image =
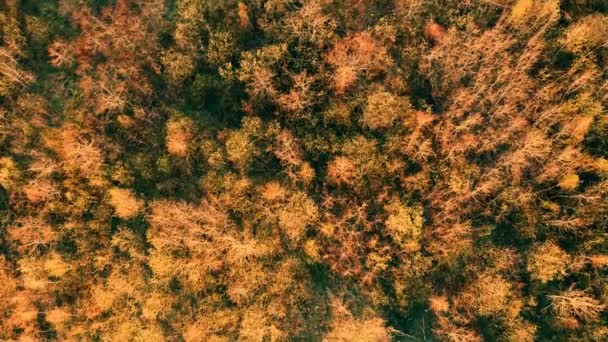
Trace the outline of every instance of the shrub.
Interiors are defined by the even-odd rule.
[[[424,32],[425,36],[435,44],[439,44],[442,41],[446,34],[446,29],[442,26],[434,21],[430,21],[430,22],[426,24],[424,28]]]

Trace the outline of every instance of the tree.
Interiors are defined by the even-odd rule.
[[[263,138],[262,129],[263,125],[260,119],[256,117],[245,117],[242,121],[242,129],[232,132],[226,141],[226,156],[228,160],[235,164],[236,167],[242,170],[247,168],[253,160],[261,154],[257,142]]]
[[[605,44],[607,38],[608,40],[608,19],[605,15],[595,14],[583,18],[568,29],[562,41],[566,48],[576,53],[581,53],[586,50],[596,48]]]
[[[422,208],[419,207],[411,208],[402,204],[398,199],[394,198],[385,208],[389,215],[385,223],[388,233],[398,245],[406,251],[417,251],[420,247],[419,242],[421,238],[424,221],[422,214]]]
[[[336,184],[343,184],[352,185],[352,184],[356,177],[356,169],[354,164],[351,160],[346,157],[342,156],[338,156],[331,161],[328,166],[328,175],[331,181]]]
[[[279,224],[290,241],[294,244],[299,243],[303,238],[307,227],[314,225],[317,221],[319,216],[318,208],[313,200],[308,197],[305,193],[298,191],[289,196],[286,204],[279,210],[278,214]]]
[[[509,304],[512,290],[510,285],[503,277],[489,273],[485,273],[480,275],[476,282],[470,286],[469,291],[465,292],[467,300],[471,301],[464,305],[471,305],[480,316],[493,315],[497,315],[506,311]]]
[[[35,80],[34,76],[27,72],[20,69],[17,61],[10,51],[0,46],[0,96],[6,96],[15,90],[26,86]]]
[[[293,84],[288,93],[279,95],[277,102],[281,108],[288,112],[293,117],[298,117],[302,115],[302,112],[314,105],[318,100],[318,94],[313,89],[316,78],[305,73],[300,73],[293,76],[292,79]]]
[[[362,119],[363,125],[373,130],[384,129],[390,128],[392,126],[407,115],[409,110],[407,102],[400,98],[394,96],[388,92],[378,91],[369,95],[367,99],[367,105],[363,114]]]
[[[164,67],[164,70],[170,80],[175,84],[179,84],[192,75],[196,67],[195,58],[192,53],[179,51],[177,50],[171,49],[163,52],[161,58],[161,62]]]
[[[590,297],[588,291],[582,290],[578,290],[574,288],[571,288],[558,295],[549,295],[548,298],[552,301],[551,306],[553,311],[559,318],[566,319],[597,320],[601,312],[605,311],[605,306],[601,304],[597,300],[592,297]]]
[[[39,217],[27,217],[19,220],[12,226],[7,229],[8,237],[8,241],[12,244],[14,249],[23,255],[35,254],[41,251],[48,249],[54,245],[59,237],[53,228]]]
[[[300,41],[309,41],[320,48],[326,45],[333,38],[337,24],[334,18],[324,12],[324,5],[322,1],[308,1],[299,9],[291,13],[287,18],[283,27],[296,39]]]
[[[17,166],[13,159],[9,157],[2,157],[0,160],[0,185],[7,189],[11,190],[16,188],[20,179],[20,171]]]
[[[114,187],[108,191],[109,197],[109,201],[115,211],[117,216],[123,219],[128,219],[137,216],[143,207],[143,200],[137,199],[133,192],[127,189],[123,189]]]
[[[392,64],[388,51],[376,41],[373,38],[368,32],[348,36],[336,42],[333,47],[325,57],[328,64],[335,68],[333,79],[333,88],[338,95],[342,94],[354,85],[360,75],[371,77],[376,74],[385,70]]]
[[[571,259],[569,255],[556,245],[548,240],[534,249],[529,257],[528,264],[528,270],[531,274],[533,279],[535,279],[545,283],[551,280],[563,277],[569,264]]]
[[[334,298],[332,304],[332,311],[335,318],[331,328],[323,338],[323,341],[371,341],[378,342],[391,340],[391,330],[386,327],[386,323],[383,319],[376,317],[362,318],[356,319],[353,315],[344,305],[339,299]]]
[[[514,0],[447,1],[443,0],[177,0],[46,0],[32,1],[0,0],[0,340],[234,341],[353,341],[430,340],[462,341],[607,340],[606,224],[608,217],[607,19],[602,1]]]
[[[194,124],[188,117],[177,117],[174,117],[169,120],[166,125],[166,135],[165,142],[169,153],[179,157],[184,157],[187,155],[195,135]]]
[[[241,67],[238,73],[238,79],[245,83],[247,91],[252,99],[259,101],[268,98],[274,98],[277,94],[277,90],[274,84],[275,72],[272,68],[278,63],[287,48],[285,44],[278,44],[264,47],[254,51],[246,51],[241,54]]]

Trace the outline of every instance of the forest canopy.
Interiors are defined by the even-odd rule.
[[[518,341],[607,341],[608,329],[608,0],[0,0],[0,340],[5,341]]]

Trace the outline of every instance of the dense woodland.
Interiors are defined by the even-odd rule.
[[[608,0],[0,0],[0,341],[14,341],[608,341]]]

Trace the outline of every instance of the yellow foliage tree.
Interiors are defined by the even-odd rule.
[[[109,197],[109,202],[114,209],[117,216],[121,218],[126,219],[132,218],[138,215],[144,206],[144,202],[136,197],[131,190],[118,188],[114,187],[116,188],[112,188],[108,191]]]
[[[551,280],[560,278],[564,275],[571,260],[570,256],[558,246],[551,242],[548,241],[534,248],[528,259],[528,264],[527,269],[531,274],[532,278],[545,283]]]

